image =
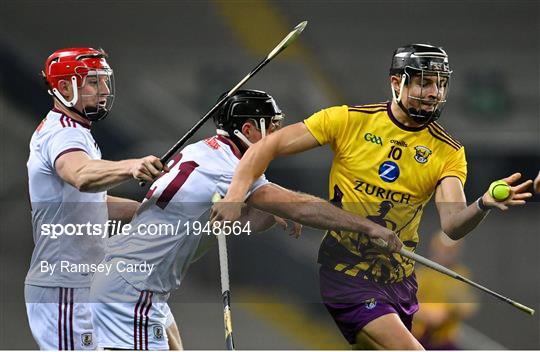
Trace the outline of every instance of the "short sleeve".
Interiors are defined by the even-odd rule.
[[[335,150],[336,141],[339,141],[347,127],[348,119],[348,106],[339,106],[322,110],[312,115],[303,121],[304,123],[312,135],[313,135],[320,145],[331,144]]]
[[[227,193],[231,183],[233,175],[231,174],[223,174],[217,188],[217,192],[223,196]],[[256,190],[260,187],[264,185],[269,183],[264,174],[252,183],[248,191],[245,198],[246,199]]]
[[[264,174],[254,181],[247,193],[246,198],[246,199],[254,192],[260,187],[269,183]]]
[[[71,128],[65,128],[56,132],[49,138],[46,149],[44,153],[48,161],[53,168],[56,160],[63,154],[74,151],[83,151],[90,155],[92,155],[84,132],[79,129]]]
[[[461,182],[464,187],[467,176],[467,165],[465,153],[465,148],[461,146],[461,148],[450,155],[447,160],[444,166],[443,172],[441,176],[439,181],[447,177],[457,177]]]

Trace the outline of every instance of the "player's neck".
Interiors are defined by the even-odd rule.
[[[243,156],[243,153],[237,145],[237,144],[232,138],[224,136],[221,136],[221,137],[226,139],[229,141],[229,145],[230,145],[232,149],[234,154],[239,156]]]
[[[72,111],[59,102],[55,99],[54,103],[54,107],[55,109],[60,111],[65,115],[74,120],[82,124],[83,125],[91,125],[91,122],[85,119],[78,114]]]
[[[391,110],[394,117],[398,122],[407,127],[416,128],[422,127],[423,125],[417,123],[410,118],[401,108],[395,101],[392,101],[391,106]]]

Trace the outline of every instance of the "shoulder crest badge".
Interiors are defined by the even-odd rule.
[[[415,149],[415,154],[414,159],[418,162],[422,164],[426,163],[427,162],[429,157],[432,153],[432,151],[428,148],[424,146],[417,146],[413,149]]]

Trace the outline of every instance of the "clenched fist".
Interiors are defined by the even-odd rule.
[[[162,171],[168,172],[168,167],[164,166],[158,157],[151,155],[138,159],[132,159],[129,168],[129,172],[135,180],[151,182],[160,176]]]

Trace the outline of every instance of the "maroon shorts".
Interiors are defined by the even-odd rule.
[[[386,284],[373,282],[362,278],[352,276],[321,266],[320,271],[320,290],[323,302],[344,336],[350,344],[356,344],[356,335],[365,325],[379,317],[391,313],[397,313],[407,329],[411,330],[413,314],[417,312],[419,307],[416,295],[418,287],[414,273],[400,282]]]

